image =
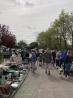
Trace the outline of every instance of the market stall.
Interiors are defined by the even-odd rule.
[[[10,98],[10,95],[11,97],[13,93],[17,91],[17,90],[23,82],[28,72],[28,68],[27,70],[24,66],[23,68],[21,62],[20,64],[18,60],[19,66],[16,62],[12,62],[8,61],[8,62],[5,63],[7,64],[1,64],[0,67],[0,96],[2,96],[2,98]]]

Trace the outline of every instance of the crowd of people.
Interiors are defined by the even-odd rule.
[[[13,52],[11,58],[10,56],[10,61],[15,61],[16,56],[17,58],[17,63],[20,64],[21,64],[22,61],[24,64],[28,64],[29,68],[30,69],[31,69],[34,74],[37,69],[37,65],[41,66],[39,67],[44,67],[45,71],[45,74],[50,75],[51,73],[51,69],[50,71],[51,67],[52,67],[56,68],[60,70],[60,73],[59,74],[63,73],[65,77],[71,76],[69,75],[73,73],[73,69],[71,69],[72,67],[72,62],[73,58],[72,51],[71,50],[67,50],[61,51],[51,50],[48,48],[46,49],[44,51],[44,49],[41,51],[35,49],[31,49],[33,50],[27,51],[28,50],[24,51],[23,50],[20,52]]]

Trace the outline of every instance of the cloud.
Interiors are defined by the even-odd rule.
[[[16,0],[16,4],[23,5],[25,4],[25,1],[23,0]]]
[[[12,33],[16,35],[17,41],[24,40],[25,40],[29,43],[35,40],[36,40],[36,38],[39,32],[47,30],[50,24],[50,22],[54,21],[59,15],[62,9],[67,9],[65,10],[69,11],[73,10],[73,1],[71,0],[0,0],[0,12],[3,12],[1,13],[0,14],[0,23],[3,24],[9,25],[10,29],[12,32]]]
[[[34,0],[16,0],[16,4],[20,5],[21,6],[32,7],[36,4],[35,3],[34,1],[36,0],[32,1]]]
[[[30,30],[34,29],[30,26],[28,25],[27,25],[26,28]]]
[[[27,6],[31,6],[31,7],[35,5],[36,4],[26,1],[28,2],[25,2],[26,7]]]

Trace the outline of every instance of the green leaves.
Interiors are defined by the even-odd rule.
[[[21,41],[17,43],[17,47],[20,48],[27,48],[27,43],[25,41],[21,40]]]
[[[72,42],[72,30],[73,24],[72,26],[73,22],[73,15],[68,13],[63,10],[62,10],[61,14],[60,14],[58,19],[56,19],[50,27],[49,29],[48,27],[48,30],[44,32],[41,32],[38,36],[37,40],[40,44],[40,48],[41,47],[47,48],[45,47],[60,49],[64,49],[68,48],[69,44],[68,42]]]
[[[38,48],[38,43],[37,42],[33,42],[29,44],[29,48],[31,49]]]

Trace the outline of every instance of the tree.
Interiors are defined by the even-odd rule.
[[[26,42],[22,40],[18,42],[17,45],[18,48],[27,48],[28,46]]]
[[[73,24],[73,16],[68,13],[67,12],[66,14],[64,10],[62,10],[61,14],[60,14],[58,19],[56,19],[50,27],[49,29],[48,27],[48,30],[44,32],[42,32],[38,35],[37,40],[41,47],[47,48],[45,47],[60,49],[68,49],[66,48],[70,45],[68,45],[68,41],[70,41],[71,40],[73,44],[73,30],[72,29],[73,25],[71,25],[71,22]]]
[[[67,49],[67,45],[68,35],[69,31],[68,33],[69,21],[69,14],[64,12],[64,10],[63,10],[60,15],[59,18],[60,28],[62,37],[64,41],[65,47],[65,49]]]
[[[39,48],[45,48],[47,43],[46,42],[46,32],[42,32],[38,35],[37,40],[38,44],[39,42]]]
[[[37,42],[33,42],[29,44],[29,48],[31,49],[38,48],[38,43]]]
[[[1,23],[0,26],[0,46],[1,44],[1,39],[2,35],[1,30]]]
[[[4,25],[1,25],[0,28],[1,40],[1,45],[3,45],[9,48],[14,48],[16,44],[16,39],[15,35],[11,34],[11,32],[9,30],[8,26]]]
[[[71,13],[69,17],[69,20],[68,27],[67,27],[69,32],[68,36],[70,41],[71,41],[72,49],[73,51],[73,13]]]

